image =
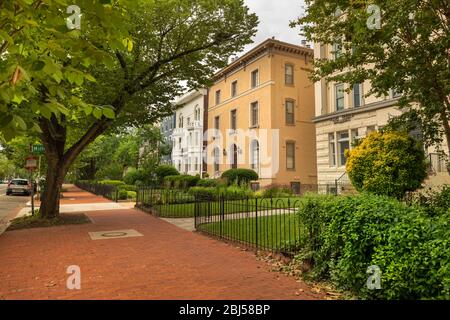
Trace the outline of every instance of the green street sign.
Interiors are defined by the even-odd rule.
[[[44,146],[41,144],[36,144],[38,145],[33,145],[32,148],[32,153],[35,154],[40,155],[38,154],[43,154],[45,151]]]

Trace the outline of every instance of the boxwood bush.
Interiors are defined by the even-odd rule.
[[[438,217],[431,217],[418,207],[410,207],[394,199],[376,195],[362,194],[357,196],[337,197],[315,196],[304,196],[299,212],[300,237],[299,246],[301,251],[295,258],[311,270],[306,274],[312,278],[332,281],[339,289],[351,291],[361,298],[396,299],[450,299],[450,242],[449,213]],[[366,283],[368,278],[367,267],[377,265],[381,271],[381,290],[369,290]]]
[[[155,174],[158,180],[158,182],[162,184],[164,179],[166,176],[170,176],[179,175],[179,174],[178,170],[174,167],[170,165],[159,165],[155,170]]]

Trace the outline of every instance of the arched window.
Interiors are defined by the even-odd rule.
[[[183,117],[181,114],[179,117],[179,128],[183,128]]]
[[[250,148],[250,152],[251,152],[250,156],[251,162],[251,168],[256,171],[260,170],[259,169],[260,156],[259,153],[259,143],[257,140],[253,140],[251,143]]]

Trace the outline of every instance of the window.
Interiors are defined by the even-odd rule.
[[[216,116],[214,120],[214,129],[219,130],[220,128],[220,116]]]
[[[295,124],[294,111],[294,101],[290,100],[286,100],[285,103],[285,112],[286,124],[290,125],[294,125]]]
[[[237,113],[236,109],[235,109],[230,112],[230,125],[232,130],[236,130],[237,126]]]
[[[238,155],[238,150],[236,144],[233,144],[230,149],[230,159],[231,169],[237,169]]]
[[[286,169],[289,170],[295,170],[295,142],[287,142],[286,145]]]
[[[254,127],[258,126],[259,122],[258,120],[259,114],[259,107],[258,102],[255,102],[251,103],[251,126]]]
[[[259,169],[259,143],[257,140],[253,140],[251,144],[251,149],[250,147],[251,153],[251,168],[256,171],[260,170]]]
[[[375,126],[368,126],[366,132],[366,136],[367,136],[371,133],[376,131],[376,130]]]
[[[288,85],[293,85],[294,83],[294,66],[289,64],[286,64],[285,67],[285,84]]]
[[[237,81],[233,81],[231,84],[231,95],[232,97],[236,97],[237,95]]]
[[[219,147],[215,147],[214,150],[214,171],[217,172],[219,171],[220,159],[220,149]]]
[[[183,128],[183,117],[181,114],[179,117],[179,128]]]
[[[330,133],[329,136],[329,165],[331,166],[335,166],[336,164],[336,150],[335,139],[335,135],[334,133]]]
[[[191,126],[191,121],[189,116],[187,119],[187,125],[188,127]]]
[[[336,111],[339,111],[344,109],[344,85],[342,84],[339,84],[335,85],[335,99]]]
[[[353,107],[355,107],[356,108],[361,106],[361,84],[354,84],[353,87]]]
[[[251,74],[251,88],[254,88],[258,86],[259,84],[259,70],[257,69],[258,70],[254,70]]]
[[[343,167],[346,163],[345,150],[349,149],[350,148],[349,135],[348,131],[337,132],[338,146],[338,165]]]
[[[195,109],[195,113],[194,117],[196,121],[199,121],[200,119],[200,109],[197,105]]]
[[[342,43],[339,41],[338,41],[333,44],[332,54],[333,52],[334,59],[338,59],[341,56],[342,52]]]
[[[217,90],[215,96],[215,103],[216,105],[220,104],[221,98],[221,90]]]
[[[181,149],[182,145],[182,140],[180,137],[178,143],[178,148]]]

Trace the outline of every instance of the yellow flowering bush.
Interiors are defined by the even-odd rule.
[[[406,192],[416,190],[421,184],[427,175],[427,166],[424,151],[422,145],[406,133],[390,131],[382,133],[374,132],[364,139],[351,151],[346,151],[347,160],[346,169],[350,179],[355,188],[359,191],[365,191],[380,195],[386,195],[398,198],[403,197]]]

